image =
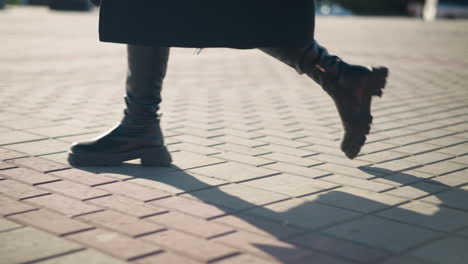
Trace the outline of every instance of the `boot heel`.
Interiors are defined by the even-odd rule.
[[[165,146],[161,146],[159,147],[151,148],[144,151],[142,154],[141,159],[140,157],[142,167],[143,166],[170,166],[172,162],[172,160],[171,156],[169,152]]]
[[[388,76],[389,72],[388,68],[384,67],[374,67],[376,68],[372,68],[372,76],[371,74],[370,84],[372,88],[372,95],[376,95],[377,96],[382,97],[383,93],[383,89],[385,88],[386,84],[386,80]]]

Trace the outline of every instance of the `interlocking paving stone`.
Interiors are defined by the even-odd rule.
[[[12,215],[9,219],[31,226],[59,235],[63,235],[75,232],[82,231],[93,227],[81,222],[64,216],[44,209],[40,209],[42,210],[37,210],[20,214]]]
[[[96,188],[104,190],[110,193],[118,194],[124,196],[130,197],[139,200],[144,201],[148,201],[156,199],[163,198],[170,196],[170,194],[154,189],[146,187],[142,185],[135,184],[128,181],[124,182],[118,182],[104,185],[96,187]]]
[[[62,164],[67,165],[69,164],[68,159],[68,153],[66,152],[59,152],[61,153],[50,154],[40,155],[41,158],[52,161]]]
[[[232,184],[228,185],[225,185],[218,188],[213,188],[182,195],[185,197],[192,198],[205,202],[218,205],[229,209],[238,210],[242,210],[269,203],[282,200],[287,198],[287,196],[275,193],[270,191],[266,191],[238,184]]]
[[[15,130],[16,131],[12,131],[0,133],[0,145],[4,145],[11,144],[19,143],[36,140],[44,139],[44,137],[33,134]]]
[[[26,199],[43,195],[50,193],[48,191],[35,188],[29,185],[18,182],[11,180],[3,180],[1,181],[0,182],[0,193],[8,195],[17,199]]]
[[[257,140],[247,139],[240,137],[232,135],[226,135],[224,136],[215,138],[215,141],[217,141],[219,145],[220,143],[233,144],[251,148],[256,147],[267,145],[269,143],[263,142],[261,142]]]
[[[317,165],[323,163],[306,158],[304,158],[296,156],[278,153],[270,153],[272,154],[262,155],[260,157],[274,161],[279,161],[287,163],[289,163],[301,166],[309,167]]]
[[[277,174],[279,172],[263,168],[259,168],[250,166],[235,162],[229,162],[206,167],[196,168],[188,171],[188,174],[192,172],[216,178],[229,181],[235,182],[249,180],[256,178],[261,177]]]
[[[235,233],[220,237],[213,240],[219,242],[262,257],[267,259],[280,260],[286,263],[288,263],[310,254],[308,251],[289,243],[278,240],[270,237],[260,236],[259,235],[241,231]]]
[[[179,141],[184,142],[191,143],[203,146],[209,146],[217,144],[219,144],[219,142],[209,139],[199,136],[186,135],[182,135],[173,137]]]
[[[434,152],[428,152],[430,153],[426,153],[409,157],[408,157],[404,159],[405,161],[414,162],[420,164],[427,164],[437,162],[448,159],[452,158],[454,156],[445,154]]]
[[[39,262],[42,264],[60,264],[64,263],[71,264],[84,264],[82,263],[91,264],[122,264],[128,262],[122,261],[104,254],[100,252],[95,250],[87,249],[88,250],[81,251],[63,256],[61,256],[43,261]]]
[[[468,203],[466,203],[466,198],[468,194],[468,186],[465,186],[458,189],[453,189],[447,190],[443,192],[423,198],[422,201],[426,201],[432,203],[446,206],[459,209],[461,210],[468,211]]]
[[[378,215],[399,221],[409,223],[416,225],[425,226],[436,230],[448,232],[454,231],[466,226],[468,226],[468,213],[465,212],[431,204],[417,201],[413,201],[413,202],[396,207],[379,213]]]
[[[243,154],[232,152],[223,152],[212,156],[230,161],[233,161],[237,162],[254,166],[260,166],[272,163],[272,161],[261,157],[255,157]]]
[[[73,169],[58,171],[50,173],[52,175],[67,179],[71,181],[73,181],[93,187],[99,185],[107,183],[115,182],[117,180],[98,174],[91,173],[86,171],[73,168]]]
[[[262,207],[254,208],[243,213],[243,214],[252,215],[263,217],[276,221],[283,224],[288,224],[307,229],[315,229],[323,227],[359,216],[359,214],[351,211],[325,205],[301,199],[293,199]]]
[[[69,217],[71,217],[83,214],[94,212],[101,210],[101,208],[85,203],[81,201],[77,200],[58,194],[52,194],[28,199],[28,202],[59,212]]]
[[[394,160],[386,162],[380,163],[377,165],[373,165],[381,168],[396,171],[404,171],[416,168],[423,166],[415,162],[411,162],[406,160],[407,159],[402,159],[400,160]]]
[[[449,162],[437,163],[432,164],[419,168],[415,170],[435,175],[439,175],[448,173],[463,169],[467,167],[467,165],[465,164],[461,164],[455,163],[448,161]]]
[[[178,197],[172,197],[165,199],[157,200],[150,203],[151,204],[172,210],[175,210],[189,214],[207,219],[223,215],[231,211],[227,209],[221,209],[216,206],[204,203],[190,199]]]
[[[176,230],[182,231],[191,234],[203,237],[209,239],[209,238],[236,231],[234,229],[225,225],[215,222],[209,222],[204,219],[177,212],[170,212],[168,213],[159,215],[147,218],[148,220],[153,222],[170,228]]]
[[[387,208],[406,201],[406,199],[401,198],[385,194],[368,191],[351,187],[343,187],[322,193],[301,197],[304,199],[325,204],[339,207],[361,212],[365,213],[369,213]]]
[[[21,158],[9,160],[8,163],[10,163],[19,166],[23,166],[27,168],[31,168],[38,171],[45,172],[63,169],[68,168],[71,166],[57,163],[55,162],[49,161],[45,159],[37,157],[27,157],[25,158]]]
[[[436,262],[425,260],[419,258],[408,256],[396,256],[398,257],[394,257],[388,260],[383,262],[382,264],[436,264]]]
[[[294,264],[307,264],[312,262],[331,264],[351,264],[356,262],[352,261],[351,261],[340,258],[318,253],[313,253],[313,254],[300,259],[296,261],[293,261]]]
[[[294,238],[286,241],[292,243],[297,244],[303,247],[325,252],[329,254],[345,257],[359,262],[366,263],[377,263],[391,254],[388,251],[372,248],[348,241],[335,238],[317,233],[306,234],[306,235],[294,237]]]
[[[304,233],[304,230],[283,224],[279,224],[273,221],[269,221],[265,219],[260,218],[246,215],[228,215],[226,216],[220,217],[213,220],[215,222],[222,223],[233,227],[239,230],[243,230],[249,232],[270,237],[284,238]]]
[[[225,162],[227,161],[220,159],[207,156],[190,152],[185,151],[181,151],[179,152],[172,153],[172,156],[174,161],[174,165],[182,169],[188,169],[206,166],[212,165]]]
[[[334,188],[340,185],[324,181],[303,177],[285,174],[278,175],[269,177],[245,182],[241,184],[261,189],[273,191],[282,194],[294,197],[306,195],[326,189]]]
[[[437,145],[430,144],[423,142],[421,143],[417,143],[404,146],[393,149],[396,151],[409,154],[416,154],[431,151],[435,150],[440,148],[440,146],[435,146]]]
[[[52,176],[48,174],[41,173],[33,170],[22,168],[14,168],[16,169],[12,169],[0,171],[0,175],[3,175],[15,180],[34,185],[45,183],[47,183],[60,180],[60,178]]]
[[[26,153],[30,155],[38,155],[47,154],[65,151],[69,148],[69,144],[56,140],[50,139],[48,140],[43,140],[25,143],[21,143],[7,146],[5,148],[21,152]]]
[[[5,162],[0,161],[0,170],[5,170],[9,169],[16,168],[16,166]]]
[[[96,130],[94,129],[88,129],[82,128],[75,126],[60,124],[60,125],[48,127],[41,128],[27,129],[26,131],[51,138],[63,137],[68,136],[81,134],[93,132]]]
[[[443,147],[466,142],[467,139],[465,137],[461,137],[457,136],[460,134],[450,134],[454,132],[452,131],[443,130],[445,131],[442,133],[446,133],[448,134],[444,137],[435,139],[428,140],[427,143]]]
[[[47,120],[34,118],[23,118],[25,117],[21,115],[16,119],[12,119],[9,121],[11,122],[6,122],[3,124],[7,127],[15,129],[24,129],[38,127],[42,127],[54,125],[56,123]],[[12,120],[15,122],[10,121]]]
[[[283,263],[283,262],[279,260],[269,259],[268,260],[253,256],[254,255],[252,255],[244,254],[240,255],[221,260],[215,263],[220,264],[241,264],[245,263],[254,264],[276,264]]]
[[[458,232],[458,234],[464,235],[462,236],[468,237],[468,228],[465,228]]]
[[[462,155],[468,153],[468,143],[463,143],[465,144],[461,144],[445,148],[438,150],[438,152],[455,155]]]
[[[272,152],[278,154],[289,155],[299,157],[304,157],[316,154],[318,153],[312,150],[307,150],[307,148],[306,147],[298,149],[299,148],[293,148],[288,146],[284,146],[269,144],[271,145],[263,146],[255,149],[261,150],[265,150],[265,152]],[[257,154],[258,155],[261,153]]]
[[[464,171],[459,171],[442,176],[436,177],[431,179],[432,182],[435,182],[444,185],[453,187],[457,187],[468,184],[468,170],[462,170]]]
[[[372,178],[376,176],[383,176],[386,174],[382,172],[372,171],[367,171],[362,168],[352,168],[348,166],[339,165],[339,164],[326,163],[326,164],[321,165],[313,167],[316,169],[322,170],[326,172],[344,175],[351,176],[364,179],[368,179]]]
[[[26,154],[15,151],[9,150],[4,148],[0,148],[0,160],[3,160],[14,159],[29,156]]]
[[[60,193],[64,195],[70,196],[77,199],[84,200],[105,196],[111,193],[104,191],[84,185],[66,180],[62,181],[58,181],[41,185],[41,188],[51,191],[55,193]]]
[[[408,156],[408,154],[390,150],[386,150],[388,151],[383,151],[359,156],[359,159],[366,161],[377,163],[379,163],[384,162],[389,160],[398,159]]]
[[[8,231],[14,229],[22,227],[22,225],[20,225],[14,222],[8,220],[4,218],[0,218],[0,232]]]
[[[199,154],[206,155],[210,156],[211,155],[217,154],[221,152],[221,150],[218,150],[211,147],[206,147],[198,145],[185,142],[184,143],[174,144],[168,145],[169,151],[171,152],[184,150]]]
[[[125,260],[129,260],[134,258],[161,251],[161,248],[153,244],[145,243],[141,240],[128,237],[115,232],[112,232],[99,229],[91,230],[90,231],[82,232],[68,236],[67,238],[85,245],[87,245],[97,249],[117,258]]]
[[[409,225],[387,220],[372,216],[365,216],[365,217],[346,223],[329,228],[325,232],[331,235],[353,241],[359,242],[367,245],[371,247],[375,247],[398,253],[423,243],[431,240],[440,236],[439,233]]]
[[[170,252],[165,252],[158,254],[140,259],[137,260],[131,263],[140,264],[152,264],[156,263],[175,264],[201,264],[202,262],[197,261],[188,257],[180,256],[182,255]],[[99,264],[101,263],[97,263],[95,264]]]
[[[5,216],[12,215],[18,213],[30,211],[35,209],[35,207],[31,206],[31,205],[20,202],[10,198],[5,197],[2,195],[0,195],[0,215]]]
[[[330,175],[330,173],[313,168],[309,168],[301,166],[292,165],[287,163],[277,162],[277,163],[264,166],[264,168],[266,168],[273,169],[278,171],[297,175],[307,177],[314,178],[321,177],[326,175]]]
[[[434,176],[426,173],[410,170],[412,171],[400,172],[394,173],[389,175],[382,178],[376,178],[371,181],[374,181],[379,182],[397,187],[399,187],[403,185],[410,185],[415,183],[418,182],[424,181],[424,180],[429,178],[433,178]]]
[[[336,174],[334,175],[333,175],[322,178],[322,180],[326,181],[345,186],[348,186],[378,192],[384,191],[392,188],[393,186],[377,182],[375,182],[358,178],[350,176]]]
[[[140,240],[152,242],[180,253],[182,254],[200,261],[212,261],[238,252],[236,249],[208,240],[185,234],[177,231],[170,230],[146,236],[140,238]]]
[[[410,199],[415,199],[430,195],[430,194],[439,192],[448,188],[448,187],[442,185],[429,182],[418,182],[413,184],[405,186],[385,192],[387,194],[405,198]]]
[[[468,239],[462,239],[454,237],[450,237],[445,239],[433,242],[421,248],[412,251],[407,254],[418,257],[424,260],[433,261],[437,263],[452,264],[465,263],[468,259],[468,253],[466,249],[468,246]]]
[[[18,229],[12,231],[0,233],[0,254],[2,257],[2,262],[7,263],[21,263],[65,253],[82,248],[82,246],[77,244],[41,231],[28,227],[24,228]]]
[[[269,153],[269,148],[266,147],[258,148],[247,147],[235,144],[227,143],[219,145],[213,146],[214,149],[218,149],[222,151],[236,152],[237,153],[253,156]]]
[[[147,234],[153,232],[162,231],[166,229],[163,226],[148,222],[149,221],[140,221],[139,218],[120,213],[114,211],[106,210],[107,211],[98,212],[77,217],[80,221],[84,221],[94,225],[114,230],[114,231],[123,233],[124,234],[135,237],[140,235]]]
[[[468,162],[468,155],[464,155],[466,156],[457,157],[453,159],[450,160],[451,162],[463,164],[467,164]]]
[[[155,175],[154,177],[140,178],[133,179],[128,181],[129,182],[149,187],[171,194],[179,194],[215,187],[220,185],[227,184],[227,182],[218,179],[207,177],[200,175],[192,173],[192,171],[175,171],[162,175]]]
[[[140,201],[125,197],[116,195],[111,195],[113,196],[109,196],[91,200],[88,202],[102,207],[113,209],[120,212],[139,217],[143,217],[167,212],[167,210],[162,208],[150,205],[141,201]]]
[[[356,168],[357,167],[365,166],[371,164],[368,162],[362,161],[358,158],[354,160],[350,160],[344,157],[340,156],[331,155],[325,154],[321,154],[313,156],[309,158],[318,161],[331,163],[343,165],[352,167]]]

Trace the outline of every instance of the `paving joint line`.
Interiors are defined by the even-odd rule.
[[[84,248],[76,249],[72,250],[50,256],[45,257],[37,259],[30,261],[24,262],[21,264],[32,264],[42,262],[44,261],[53,259],[69,255],[80,252],[86,250],[86,247],[82,247]]]

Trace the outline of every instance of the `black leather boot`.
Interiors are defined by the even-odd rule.
[[[72,166],[112,166],[119,165],[126,160],[141,159],[141,164],[147,166],[169,166],[172,161],[171,156],[164,144],[163,134],[161,130],[159,117],[157,113],[161,99],[160,95],[163,81],[166,73],[169,53],[169,48],[148,47],[128,45],[128,72],[126,90],[127,95],[125,99],[127,107],[124,112],[124,117],[122,121],[108,132],[92,140],[73,144],[70,151],[68,161]]]
[[[372,122],[371,107],[372,96],[382,96],[382,90],[386,84],[386,79],[388,75],[388,69],[385,67],[377,67],[373,68],[356,65],[350,65],[340,59],[339,57],[330,55],[327,50],[316,42],[306,48],[262,48],[261,50],[294,68],[301,74],[305,73],[322,87],[331,97],[334,101],[342,121],[344,130],[344,134],[341,145],[341,149],[349,159],[353,159],[358,155],[366,140],[366,136],[370,131],[370,126]]]

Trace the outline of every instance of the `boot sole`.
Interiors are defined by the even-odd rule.
[[[161,166],[166,167],[171,165],[172,161],[171,155],[165,146],[160,146],[151,148],[137,150],[130,152],[114,154],[104,153],[69,153],[68,160],[71,166],[78,167],[84,167],[107,166],[120,166],[123,162],[136,159],[140,159],[142,166],[146,166],[157,167]]]
[[[388,68],[384,67],[373,67],[369,75],[366,80],[365,84],[365,88],[363,101],[362,108],[366,112],[371,113],[372,96],[383,97],[383,89],[385,88],[387,79],[389,74]],[[366,141],[366,137],[370,132],[372,121],[369,122],[369,123],[356,128],[351,132],[344,138],[341,149],[349,159],[354,159],[359,153],[362,147]]]

